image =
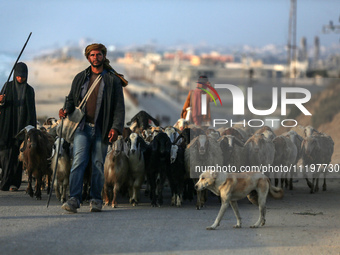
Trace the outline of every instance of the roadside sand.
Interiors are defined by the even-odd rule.
[[[53,117],[57,118],[58,116],[59,109],[63,107],[65,99],[71,88],[72,81],[76,74],[80,72],[89,66],[88,60],[83,61],[72,59],[67,61],[55,60],[42,60],[27,62],[29,70],[29,83],[35,90],[37,115],[38,119],[42,119],[44,120],[48,117]],[[127,100],[131,96],[128,92],[126,88],[124,88],[124,92],[126,112],[126,122],[130,120],[133,116],[132,114],[136,114],[139,110],[132,100]]]
[[[29,70],[29,83],[35,90],[37,114],[38,118],[47,117],[58,117],[58,111],[63,106],[65,98],[68,94],[70,90],[72,81],[76,74],[88,66],[88,62],[75,60],[63,61],[52,60],[50,61],[32,61],[27,63]]]

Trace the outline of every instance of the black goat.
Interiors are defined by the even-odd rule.
[[[186,176],[185,163],[184,156],[185,148],[182,147],[178,145],[172,145],[171,150],[170,164],[170,168],[167,174],[167,176],[171,189],[172,196],[171,205],[176,205],[177,207],[181,206],[182,200],[182,196],[184,188],[185,174]]]
[[[182,143],[178,146],[181,147],[180,151],[185,150],[185,149],[190,143],[192,139],[193,139],[199,134],[203,133],[204,132],[200,130],[196,131],[195,129],[188,128],[185,128],[177,138],[174,142],[174,144],[177,144],[177,141],[182,138]],[[183,184],[183,200],[187,200],[192,201],[196,192],[194,187],[194,183],[193,179],[190,178],[190,176],[189,172],[185,172]]]
[[[146,152],[147,172],[147,178],[150,185],[150,191],[151,205],[154,206],[158,205],[159,206],[163,204],[163,196],[162,194],[163,190],[163,186],[166,179],[166,175],[169,170],[170,165],[170,161],[171,141],[166,133],[160,132],[162,133],[157,134],[151,142]],[[157,196],[156,193],[156,188],[157,190]]]
[[[159,122],[158,120],[154,118],[146,112],[145,111],[141,111],[135,115],[131,120],[131,121],[126,124],[129,125],[133,125],[129,128],[134,132],[136,132],[140,133],[141,131],[146,129],[152,126],[159,126]],[[152,121],[153,123],[155,125],[152,125]]]

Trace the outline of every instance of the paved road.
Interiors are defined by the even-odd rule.
[[[219,207],[219,203],[216,197],[210,196],[206,207],[199,211],[195,209],[193,202],[186,201],[181,208],[169,206],[170,200],[169,189],[165,190],[165,205],[160,208],[152,208],[148,199],[142,195],[142,202],[137,208],[129,205],[126,198],[120,196],[118,208],[105,207],[101,213],[90,213],[88,204],[83,205],[77,214],[70,214],[63,211],[60,204],[53,195],[49,208],[46,208],[47,194],[43,193],[42,201],[38,201],[25,194],[26,182],[22,186],[18,192],[0,192],[0,254],[133,254],[137,253],[152,254],[288,254],[339,254],[340,222],[339,218],[340,208],[340,179],[328,180],[328,191],[310,195],[303,179],[296,183],[294,191],[286,191],[283,200],[267,199],[267,221],[264,227],[257,229],[248,228],[258,218],[258,210],[246,200],[240,200],[239,205],[240,212],[243,219],[243,229],[232,229],[236,221],[232,211],[229,207],[220,226],[216,231],[206,231],[205,227],[211,225],[217,214]]]

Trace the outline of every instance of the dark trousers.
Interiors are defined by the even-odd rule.
[[[22,180],[22,162],[18,162],[19,148],[17,145],[12,145],[12,147],[8,149],[0,150],[0,168],[2,168],[1,181],[0,186],[0,190],[7,191],[8,191],[11,185],[13,185],[19,188],[21,184]]]

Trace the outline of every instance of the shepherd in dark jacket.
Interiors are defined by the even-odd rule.
[[[34,89],[27,83],[28,73],[28,69],[25,63],[20,62],[16,64],[14,75],[14,80],[4,85],[0,97],[0,166],[2,169],[0,189],[4,191],[16,191],[20,187],[22,179],[22,163],[18,161],[19,149],[20,144],[22,141],[17,140],[15,137],[20,130],[29,125],[36,127],[36,119],[35,96]]]
[[[105,46],[101,44],[91,44],[85,48],[85,55],[91,66],[75,76],[67,101],[66,110],[61,109],[59,113],[60,117],[64,117],[65,115],[74,111],[75,107],[79,105],[82,99],[91,86],[95,86],[91,94],[86,101],[85,116],[75,132],[73,144],[73,159],[70,177],[70,199],[63,204],[62,208],[68,211],[76,213],[81,203],[83,182],[84,173],[89,161],[92,162],[92,168],[90,198],[91,196],[90,209],[91,212],[99,212],[102,208],[102,198],[101,194],[104,183],[104,165],[105,157],[107,152],[108,144],[114,142],[123,131],[125,116],[125,111],[124,98],[122,88],[124,80],[112,69],[106,56],[107,50]],[[96,84],[95,81],[97,77],[102,77],[100,82]]]

